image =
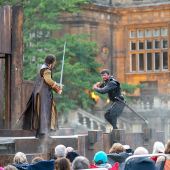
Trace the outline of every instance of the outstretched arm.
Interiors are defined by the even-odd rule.
[[[94,87],[95,91],[100,92],[98,93],[104,94],[110,91],[115,89],[117,87],[117,83],[115,81],[112,81],[108,82],[108,84],[104,87],[102,88]]]

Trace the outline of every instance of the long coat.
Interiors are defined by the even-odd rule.
[[[50,131],[50,129],[55,130],[59,129],[58,128],[58,117],[56,107],[53,98],[53,94],[52,87],[48,84],[47,84],[42,76],[43,70],[46,69],[50,69],[51,72],[51,69],[47,66],[49,65],[44,64],[40,69],[37,74],[34,86],[33,91],[27,104],[26,108],[24,112],[24,116],[23,129],[26,130],[39,130],[39,134],[48,134]]]

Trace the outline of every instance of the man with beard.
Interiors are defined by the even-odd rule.
[[[102,83],[99,82],[94,85],[93,86],[94,89],[99,93],[103,94],[108,93],[108,96],[110,100],[112,103],[111,108],[107,110],[107,111],[104,116],[105,116],[105,118],[113,127],[113,129],[118,129],[116,125],[117,123],[117,117],[119,117],[123,111],[125,105],[124,105],[118,101],[115,97],[118,97],[124,100],[123,95],[121,95],[121,92],[120,83],[117,81],[111,76],[110,75],[109,70],[105,69],[104,68],[101,72],[101,74],[103,81]]]
[[[54,66],[56,59],[55,55],[50,54],[46,56],[44,63],[40,69],[39,70],[36,77],[34,86],[33,91],[30,98],[24,111],[24,118],[23,129],[26,130],[36,130],[36,137],[40,138],[44,138],[46,136],[50,136],[51,129],[52,130],[57,130],[58,128],[58,117],[56,107],[53,98],[53,89],[55,89],[54,91],[60,95],[62,92],[62,85],[57,84],[52,78],[52,69]]]

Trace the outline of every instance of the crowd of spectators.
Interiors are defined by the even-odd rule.
[[[108,152],[108,154],[103,151],[99,151],[95,153],[93,160],[89,160],[85,157],[80,155],[71,147],[67,147],[61,144],[56,146],[55,149],[54,158],[50,160],[44,160],[40,157],[35,157],[31,162],[31,164],[28,163],[27,158],[25,154],[21,152],[16,153],[14,157],[13,162],[4,167],[5,168],[0,167],[0,170],[69,170],[88,169],[92,169],[97,168],[101,170],[144,170],[142,169],[149,170],[170,170],[170,140],[165,147],[163,143],[158,141],[154,143],[153,149],[153,153],[158,155],[148,156],[149,153],[147,149],[143,147],[137,147],[134,151],[130,148],[125,145],[118,143],[114,143]],[[162,153],[166,154],[167,160],[165,160],[165,155],[161,156]]]

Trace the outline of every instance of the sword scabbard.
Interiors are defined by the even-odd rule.
[[[139,114],[135,111],[126,103],[120,98],[119,97],[115,97],[115,99],[116,99],[120,102],[124,104],[125,106],[139,117],[144,121],[147,123],[149,122],[145,119]]]

